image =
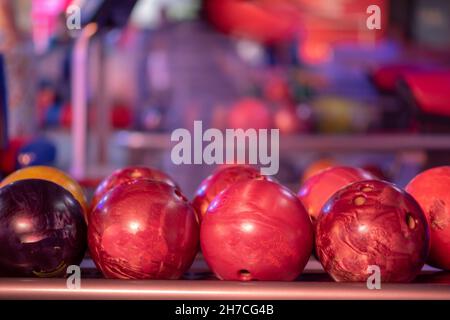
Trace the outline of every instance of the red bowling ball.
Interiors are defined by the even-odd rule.
[[[339,167],[333,167],[320,171],[318,174],[314,175],[305,181],[298,193],[299,198],[305,207],[313,223],[315,223],[323,206],[332,195],[340,189],[354,182],[365,180],[376,179],[373,175],[366,171],[359,168],[347,167],[337,166]]]
[[[353,183],[336,193],[325,205],[316,226],[316,253],[325,270],[335,281],[344,282],[366,282],[373,273],[369,271],[369,266],[377,266],[380,270],[381,282],[411,282],[420,271],[424,264],[429,250],[429,229],[425,216],[417,202],[407,193],[387,182],[374,180]]]
[[[229,113],[228,120],[228,124],[229,128],[239,129],[245,129],[243,130],[252,129],[268,129],[272,128],[272,115],[270,109],[264,102],[257,99],[251,98],[244,98],[231,107]]]
[[[431,241],[430,253],[428,259],[428,263],[438,268],[450,270],[450,166],[444,166],[427,170],[421,173],[417,176],[407,185],[406,189],[416,200],[422,208],[427,218],[430,227]]]
[[[219,279],[226,280],[267,280],[290,281],[296,279],[302,272],[310,256],[312,250],[313,236],[312,225],[304,208],[296,196],[290,191],[277,183],[261,178],[238,183],[227,189],[216,197],[209,207],[201,226],[201,246],[204,257],[207,263]]]
[[[88,242],[92,258],[99,269],[106,278],[133,279],[178,279],[190,267],[198,250],[199,226],[192,207],[178,189],[163,182],[142,179],[123,184],[115,188],[101,201],[90,215],[88,231]]]
[[[210,203],[214,198],[217,195],[235,183],[261,177],[261,175],[258,169],[249,166],[239,165],[232,166],[221,169],[211,175],[202,182],[196,192],[195,198],[194,198],[192,203],[196,211],[200,221],[201,221],[205,214]]]
[[[92,208],[94,208],[107,193],[115,187],[122,184],[138,179],[147,179],[159,181],[164,182],[168,184],[176,187],[177,185],[172,178],[163,172],[153,168],[141,167],[128,167],[126,168],[118,169],[109,176],[104,179],[96,189],[94,195],[92,202]]]

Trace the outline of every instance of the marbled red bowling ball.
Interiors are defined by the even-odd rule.
[[[132,279],[178,279],[190,267],[198,250],[199,226],[192,207],[178,189],[163,182],[141,179],[120,185],[112,190],[96,207],[89,217],[88,242],[92,258],[105,277],[109,278]]]
[[[299,198],[305,207],[314,224],[317,219],[323,206],[333,194],[343,187],[355,182],[365,180],[375,179],[375,177],[368,172],[359,168],[338,166],[326,169],[311,177],[304,182],[298,193]]]
[[[218,278],[225,280],[271,280],[288,281],[296,279],[302,272],[311,254],[313,239],[312,225],[304,208],[296,196],[290,191],[277,183],[263,179],[255,179],[235,184],[216,197],[209,207],[201,226],[201,247],[205,260]]]
[[[258,169],[249,166],[239,165],[226,167],[217,171],[202,181],[197,191],[192,203],[196,211],[200,221],[202,221],[209,205],[215,196],[237,182],[245,181],[261,177],[261,175]]]
[[[431,241],[430,253],[428,259],[428,263],[441,269],[450,270],[450,166],[444,166],[427,170],[416,176],[406,187],[406,191],[412,195],[422,208],[427,218],[430,227]]]
[[[173,186],[177,186],[173,179],[163,172],[159,170],[153,168],[143,167],[128,167],[117,170],[103,180],[96,189],[94,195],[92,202],[92,209],[96,208],[95,207],[106,194],[115,187],[122,184],[138,179],[147,179],[159,181],[164,182],[168,184]]]
[[[388,182],[372,180],[353,183],[336,193],[325,205],[316,226],[316,253],[326,272],[336,281],[350,281],[365,282],[372,273],[368,272],[368,267],[374,265],[380,268],[382,282],[408,282],[413,280],[420,271],[425,262],[429,248],[429,228],[425,217],[419,205],[410,195]]]
[[[271,112],[269,107],[264,101],[253,98],[244,98],[237,102],[230,108],[228,118],[228,127],[235,129],[268,129],[272,128],[273,121]]]
[[[70,192],[55,183],[44,180],[31,179],[17,181],[0,188],[0,276],[41,277],[52,277],[65,276],[68,265],[77,265],[81,262],[86,250],[86,227],[83,215],[83,210],[79,203]]]
[[[361,167],[364,170],[368,172],[373,176],[379,180],[390,181],[390,179],[388,176],[380,166],[373,164],[368,164]]]

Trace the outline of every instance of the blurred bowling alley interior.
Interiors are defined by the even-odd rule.
[[[279,169],[275,178],[296,192],[306,178],[325,168],[336,165],[361,167],[383,179],[404,186],[419,172],[428,168],[450,164],[450,2],[446,0],[313,0],[89,0],[0,0],[0,172],[3,177],[18,169],[35,165],[50,165],[70,173],[88,192],[89,198],[99,182],[118,168],[129,166],[148,166],[167,172],[191,199],[201,181],[221,165],[175,164],[171,157],[171,133],[178,128],[193,130],[194,121],[202,121],[203,129],[279,129]]]

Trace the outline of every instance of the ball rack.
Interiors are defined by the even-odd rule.
[[[338,283],[333,281],[324,271],[318,261],[313,258],[309,261],[303,273],[297,280],[292,282],[262,281],[239,282],[235,281],[220,281],[210,272],[200,254],[190,269],[181,280],[123,280],[103,279],[91,260],[86,258],[82,264],[82,277],[80,283],[80,289],[69,289],[65,279],[9,278],[0,278],[0,299],[29,299],[88,300],[92,299],[99,300],[161,300],[165,299],[178,300],[291,300],[301,299],[310,300],[316,299],[337,300],[345,299],[360,300],[373,300],[377,299],[390,300],[450,300],[450,274],[425,266],[420,274],[413,283],[405,284],[382,283],[379,290],[370,290],[365,283]]]

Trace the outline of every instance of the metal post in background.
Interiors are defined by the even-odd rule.
[[[104,39],[103,34],[100,34],[98,38],[98,48],[97,52],[98,70],[98,75],[96,87],[97,88],[96,97],[96,127],[98,143],[97,148],[97,157],[98,165],[103,166],[107,165],[108,161],[108,143],[111,132],[111,127],[110,123],[111,115],[110,101],[109,101],[105,86],[107,74],[105,66],[106,57]]]
[[[82,179],[86,177],[87,135],[88,128],[87,123],[87,79],[88,57],[88,53],[90,41],[97,31],[97,26],[94,22],[84,27],[79,37],[76,41],[74,48],[72,66],[72,94],[71,96],[73,109],[72,128],[72,161],[71,174],[77,179]]]

